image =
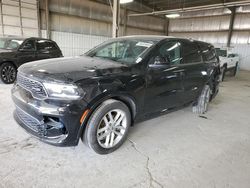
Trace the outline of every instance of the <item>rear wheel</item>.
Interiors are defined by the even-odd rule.
[[[193,112],[199,114],[205,114],[203,113],[207,112],[209,103],[211,96],[211,89],[209,85],[206,85],[203,89],[199,97],[197,102],[193,107]]]
[[[93,113],[88,121],[86,129],[84,133],[84,140],[90,148],[94,150],[97,154],[107,154],[112,152],[119,148],[123,143],[126,139],[129,128],[131,124],[131,115],[129,110],[127,106],[123,103],[117,100],[109,99],[101,104]]]
[[[236,65],[232,71],[232,76],[236,76],[237,71],[238,67],[238,63],[237,61]]]
[[[1,80],[4,82],[2,83],[9,84],[10,84],[14,82],[16,78],[17,71],[16,67],[11,63],[8,62],[4,63],[0,66],[0,72]]]

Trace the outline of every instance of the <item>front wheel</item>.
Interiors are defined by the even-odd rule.
[[[107,154],[112,152],[119,148],[123,143],[126,139],[131,122],[131,115],[129,110],[127,106],[123,103],[117,100],[109,99],[101,104],[93,113],[88,121],[86,129],[84,133],[84,140],[90,148],[94,150],[97,154]]]
[[[196,104],[193,107],[193,112],[199,114],[205,114],[203,113],[207,112],[209,103],[211,96],[211,89],[209,85],[206,85],[203,89],[198,99]]]
[[[12,63],[6,62],[7,63],[3,63],[0,67],[1,81],[2,79],[3,83],[8,84],[10,84],[14,82],[16,78],[17,73],[17,69],[16,68]]]

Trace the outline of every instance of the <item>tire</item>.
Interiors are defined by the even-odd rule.
[[[6,84],[10,84],[14,82],[16,79],[17,71],[16,67],[11,63],[8,62],[4,63],[0,66],[0,75],[2,82]]]
[[[84,140],[88,146],[98,154],[107,154],[112,152],[119,148],[123,143],[126,139],[128,132],[129,128],[131,125],[131,115],[130,111],[127,106],[123,103],[117,100],[109,99],[101,104],[93,113],[88,121],[87,126],[84,132]]]
[[[237,61],[236,65],[232,71],[232,76],[236,76],[237,71],[238,67],[238,63]]]
[[[196,104],[196,105],[193,106],[193,112],[197,114],[203,114],[207,112],[209,103],[211,96],[211,89],[209,85],[206,85],[203,89],[200,95]]]
[[[228,68],[224,65],[221,69],[221,82],[225,81],[224,80],[227,69]]]

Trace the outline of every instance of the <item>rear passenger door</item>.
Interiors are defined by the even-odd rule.
[[[195,42],[188,40],[183,40],[181,41],[182,47],[182,58],[183,58],[181,63],[184,70],[183,81],[183,83],[185,95],[183,95],[183,101],[184,103],[188,103],[194,101],[198,96],[203,88],[204,83],[205,79],[203,78],[207,76],[207,69],[205,64],[203,63],[202,54],[198,46]]]
[[[36,41],[36,46],[37,50],[36,54],[37,60],[52,58],[60,57],[61,56],[60,51],[56,45],[52,41],[43,39],[39,39],[37,40]]]

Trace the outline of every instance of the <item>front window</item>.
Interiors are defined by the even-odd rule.
[[[128,64],[132,64],[139,63],[147,50],[157,42],[155,41],[143,40],[129,39],[126,39],[122,40],[114,41],[106,43],[105,43],[92,50],[91,50],[84,55],[88,56],[102,58],[111,60],[117,62]]]
[[[19,39],[14,39],[4,38],[0,38],[0,49],[8,49],[12,50],[13,49],[17,49],[23,42],[23,40]]]

